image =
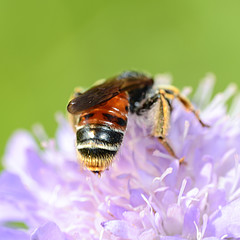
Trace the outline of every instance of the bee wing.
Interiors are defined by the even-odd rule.
[[[68,105],[67,109],[69,113],[73,114],[77,114],[84,110],[85,110],[94,106],[105,102],[124,91],[129,91],[149,85],[153,85],[153,79],[146,76],[142,74],[135,72],[126,72],[118,76],[107,80],[101,84],[98,85],[91,88],[79,96],[71,100]]]

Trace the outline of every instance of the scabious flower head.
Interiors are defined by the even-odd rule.
[[[4,158],[5,169],[0,176],[0,239],[9,240],[13,239],[52,240],[109,239],[162,239],[166,240],[185,239],[233,239],[240,238],[240,170],[239,159],[240,145],[239,105],[240,101],[237,97],[230,111],[232,115],[226,113],[226,100],[234,93],[234,87],[230,86],[226,91],[218,95],[209,103],[213,82],[212,76],[208,76],[200,86],[194,98],[196,104],[202,108],[201,115],[202,120],[212,126],[204,129],[192,114],[186,111],[178,102],[174,100],[171,121],[171,126],[168,137],[170,143],[178,156],[186,158],[184,164],[179,164],[178,160],[169,156],[158,140],[147,135],[144,126],[140,126],[134,116],[129,117],[128,128],[124,138],[123,144],[112,166],[99,177],[81,167],[76,158],[74,142],[75,136],[65,118],[60,115],[58,117],[59,127],[54,141],[40,136],[40,146],[31,134],[25,131],[17,131],[9,141]]]

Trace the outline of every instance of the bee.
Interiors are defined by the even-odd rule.
[[[77,88],[72,98],[67,107],[70,121],[76,134],[76,145],[78,157],[83,165],[92,172],[100,175],[104,170],[108,169],[120,147],[127,127],[127,122],[129,113],[139,116],[154,108],[154,112],[152,132],[152,136],[157,138],[171,156],[177,158],[176,154],[168,142],[166,137],[169,129],[172,106],[172,100],[177,99],[182,103],[185,108],[193,113],[203,127],[208,127],[200,118],[198,113],[188,99],[181,95],[179,90],[175,87],[170,85],[154,87],[154,79],[142,73],[132,71],[128,71],[104,81],[83,92]]]

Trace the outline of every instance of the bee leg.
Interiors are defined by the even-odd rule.
[[[100,179],[101,177],[101,171],[91,171],[98,176]]]
[[[148,110],[152,108],[153,104],[155,104],[158,100],[160,98],[160,94],[156,94],[152,96],[153,97],[148,98],[143,102],[141,106],[136,109],[135,112],[137,115],[141,115],[147,111]]]
[[[156,104],[155,108],[156,107],[153,126],[152,134],[153,136],[158,138],[159,141],[171,156],[177,159],[179,159],[180,164],[184,161],[184,158],[178,158],[174,151],[168,142],[166,138],[170,124],[170,117],[172,109],[171,104],[168,98],[167,99],[167,94],[164,89],[159,89],[159,91],[153,96],[151,100],[146,100],[152,105],[153,102],[157,103]]]
[[[172,109],[171,102],[170,102],[174,97],[173,92],[171,91],[166,90],[166,92],[164,88],[159,88],[159,90],[152,96],[144,101],[142,104],[135,112],[138,115],[142,115],[145,111],[150,109],[154,106],[156,109],[154,113],[153,119],[154,119],[153,123],[152,136],[156,137],[166,150],[171,156],[177,159],[179,159],[179,163],[182,163],[184,161],[184,157],[180,158],[176,155],[174,151],[168,142],[166,138],[170,124],[170,117]]]
[[[83,88],[79,87],[76,87],[74,90],[74,92],[71,97],[72,97],[70,100],[81,95],[82,95],[83,90],[84,92]]]
[[[176,98],[182,103],[186,110],[192,112],[195,116],[199,122],[203,127],[210,127],[210,126],[204,123],[201,119],[199,115],[199,111],[196,110],[192,104],[187,98],[180,94],[180,93],[179,89],[173,86],[160,86],[159,88],[165,91],[165,95],[167,99],[172,100],[175,98]]]
[[[160,137],[158,137],[159,142],[160,142],[167,151],[171,156],[177,159],[179,159],[179,163],[182,164],[184,161],[184,157],[181,158],[177,157],[174,151],[167,141],[166,138]]]
[[[192,112],[195,116],[199,122],[202,126],[203,127],[210,127],[210,125],[204,123],[201,119],[199,115],[199,111],[195,110],[195,109],[189,100],[183,96],[179,94],[179,95],[176,96],[178,99],[184,106],[187,110]]]
[[[67,112],[69,123],[70,121],[71,126],[75,133],[76,129],[75,127],[77,123],[77,120],[78,116],[71,114],[68,112]],[[80,92],[83,92],[83,89],[79,87],[75,88],[73,93],[70,97],[70,101],[71,100],[77,97],[83,93]]]
[[[166,92],[160,88],[159,93],[160,93],[158,101],[158,108],[156,111],[156,119],[154,124],[153,135],[157,137],[160,142],[170,155],[175,158],[178,159],[180,164],[184,161],[184,157],[180,158],[176,155],[170,144],[168,142],[166,138],[167,134],[168,134],[168,130],[170,126],[170,117],[172,109],[170,102],[166,95]]]

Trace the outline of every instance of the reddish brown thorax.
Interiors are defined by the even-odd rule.
[[[120,130],[125,131],[127,123],[127,119],[129,106],[128,94],[127,92],[123,92],[112,98],[106,102],[100,104],[81,112],[78,124],[78,126],[84,126],[82,125],[92,124],[107,125],[111,127],[112,128]]]

